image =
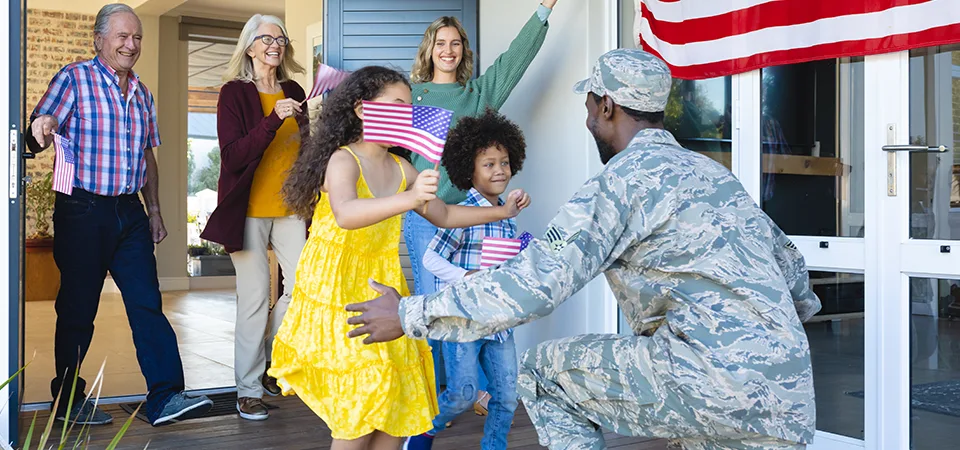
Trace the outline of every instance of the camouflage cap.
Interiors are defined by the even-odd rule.
[[[593,93],[600,96],[607,95],[618,105],[642,112],[660,112],[665,110],[672,83],[671,72],[665,63],[651,54],[639,49],[616,49],[603,54],[594,66],[590,77],[574,85],[574,91],[579,94]]]

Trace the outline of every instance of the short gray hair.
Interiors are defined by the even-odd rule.
[[[111,3],[102,7],[97,14],[94,26],[94,32],[95,40],[97,35],[104,36],[108,31],[109,21],[112,16],[118,13],[128,13],[132,14],[139,19],[133,8],[126,4],[122,3]],[[96,39],[94,45],[97,52],[101,51],[96,44]]]

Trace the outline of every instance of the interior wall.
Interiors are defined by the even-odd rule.
[[[160,177],[160,204],[168,236],[157,248],[158,275],[161,280],[161,287],[167,289],[189,289],[186,265],[187,231],[186,217],[187,179],[187,69],[187,43],[179,39],[179,18],[163,16],[157,19],[158,51],[154,59],[158,65],[156,71],[159,78],[155,85],[160,94],[155,93],[158,112],[158,122],[161,133],[162,145],[156,152]]]
[[[324,18],[323,9],[323,1],[311,0],[285,0],[285,24],[290,35],[292,44],[295,50],[294,55],[297,61],[307,69],[307,74],[295,74],[294,78],[308,94],[314,80],[308,79],[311,72],[311,66],[313,58],[313,38],[322,31],[322,22]]]
[[[549,18],[550,28],[542,49],[501,111],[524,130],[528,148],[524,170],[511,182],[511,187],[520,187],[529,191],[533,204],[518,217],[519,232],[528,231],[535,235],[542,235],[551,219],[589,177],[600,171],[602,167],[594,143],[585,125],[584,97],[573,93],[572,85],[587,76],[589,69],[600,55],[611,48],[616,38],[615,21],[607,20],[617,12],[606,2],[578,2],[560,1]],[[616,310],[614,305],[611,325],[608,292],[605,281],[601,277],[574,296],[549,316],[518,328],[516,338],[518,350],[522,351],[543,341],[578,334],[616,331]],[[485,0],[480,3],[480,64],[484,70],[506,49],[519,30],[536,10],[537,1]]]

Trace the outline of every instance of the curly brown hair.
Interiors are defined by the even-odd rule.
[[[395,70],[378,66],[368,66],[355,71],[333,90],[324,103],[319,122],[312,130],[309,138],[302,145],[297,159],[291,168],[282,188],[282,194],[287,205],[298,215],[308,221],[312,217],[321,193],[329,160],[337,149],[362,139],[362,121],[356,114],[354,109],[358,102],[373,100],[379,96],[386,86],[400,82],[409,87],[409,83],[404,75]]]
[[[516,124],[494,110],[488,107],[484,114],[478,117],[462,117],[448,135],[442,155],[441,161],[453,185],[462,190],[468,190],[473,187],[472,179],[475,169],[476,156],[483,150],[496,146],[506,151],[510,160],[511,171],[514,176],[521,171],[525,157],[525,139],[521,130]]]

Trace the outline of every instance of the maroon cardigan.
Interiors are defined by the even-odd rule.
[[[283,122],[274,111],[265,117],[259,94],[254,82],[235,81],[227,82],[220,90],[217,111],[217,127],[221,156],[220,176],[218,182],[218,204],[201,235],[203,239],[222,244],[228,253],[243,250],[244,227],[254,175],[264,153],[272,141]],[[294,81],[286,81],[281,84],[285,97],[300,101],[305,99],[304,90]],[[298,124],[302,142],[306,142],[309,132],[309,119],[305,107],[302,113],[295,116]]]

